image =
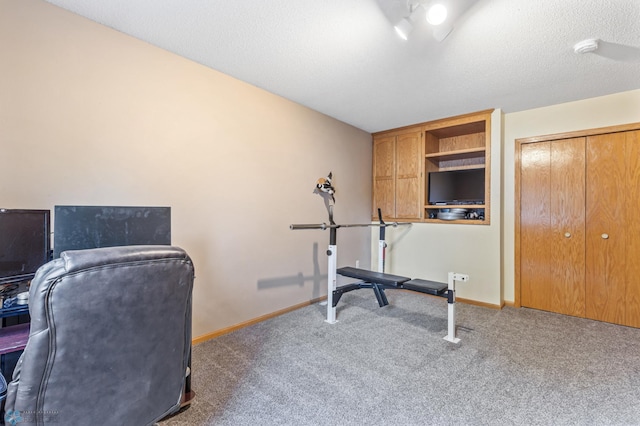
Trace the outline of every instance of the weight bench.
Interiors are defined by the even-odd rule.
[[[439,282],[421,279],[412,279],[407,277],[384,273],[371,271],[363,269],[351,267],[343,267],[336,270],[339,275],[360,280],[360,282],[347,284],[336,288],[333,292],[332,303],[334,309],[343,294],[355,290],[365,288],[370,288],[373,290],[380,308],[389,304],[384,289],[403,289],[441,297],[446,297],[448,301],[448,335],[443,339],[456,343],[460,341],[455,335],[455,281],[468,281],[468,276],[463,274],[449,273],[448,283]]]

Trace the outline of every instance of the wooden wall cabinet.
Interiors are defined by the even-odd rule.
[[[422,191],[422,175],[421,164],[423,135],[420,128],[412,128],[395,133],[374,137],[373,160],[373,205],[372,218],[378,219],[377,208],[381,209],[384,218],[393,219],[416,220],[421,219]]]
[[[637,237],[640,231],[640,130],[625,130],[633,125],[520,140],[516,181],[516,284],[519,288],[520,304],[529,307],[640,328],[640,244]]]
[[[490,224],[490,127],[492,110],[488,110],[444,119],[377,133],[373,135],[373,195],[372,218],[377,220],[377,209],[381,208],[385,219],[439,223]],[[483,204],[435,206],[427,204],[429,172],[463,169],[483,169],[485,178],[485,199]],[[448,220],[437,219],[438,212],[453,208],[461,208],[478,214],[480,219]]]

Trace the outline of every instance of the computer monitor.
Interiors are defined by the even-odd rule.
[[[50,210],[0,209],[0,284],[5,283],[25,281],[30,280],[35,274],[38,268],[50,260]]]
[[[58,258],[63,251],[106,247],[135,245],[171,245],[171,207],[100,206],[55,206],[54,210],[53,257]]]

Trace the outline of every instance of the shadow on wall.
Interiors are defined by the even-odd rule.
[[[600,48],[594,53],[612,60],[624,62],[640,62],[640,48],[636,47],[619,44],[603,41],[599,41]]]
[[[318,243],[314,243],[312,256],[313,260],[313,274],[310,276],[306,276],[301,272],[299,272],[295,275],[284,277],[269,278],[258,280],[257,285],[258,289],[261,290],[287,286],[292,286],[296,285],[300,287],[304,286],[305,282],[311,281],[313,282],[312,299],[320,298],[320,292],[321,284],[325,283],[329,275],[320,273],[320,268],[318,256]]]
[[[409,233],[413,227],[413,225],[411,222],[410,226],[401,227],[401,230],[396,233],[394,233],[392,240],[387,247],[387,252],[391,253],[394,249],[394,244],[402,241]]]

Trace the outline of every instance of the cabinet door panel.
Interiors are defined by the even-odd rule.
[[[552,310],[552,305],[549,296],[552,290],[551,283],[551,247],[548,237],[551,228],[550,209],[550,182],[551,170],[550,166],[551,150],[551,142],[540,142],[542,143],[522,144],[521,149],[521,164],[520,185],[521,190],[520,231],[520,265],[521,287],[521,302],[522,306],[545,310]]]
[[[399,178],[414,178],[419,177],[421,168],[421,132],[413,132],[408,134],[398,135],[396,143],[396,159],[397,157],[396,176]]]
[[[614,133],[587,137],[587,183],[586,200],[587,212],[586,249],[586,316],[593,319],[621,324],[625,322],[625,270],[626,256],[625,203],[626,176],[625,167],[625,133]]]
[[[627,238],[626,259],[626,320],[624,324],[635,327],[640,327],[640,131],[626,132],[626,155],[627,163],[626,178],[627,184],[625,192],[627,193],[626,214],[626,227],[623,232],[631,238]]]
[[[421,132],[417,131],[397,136],[396,143],[396,217],[405,219],[421,217],[422,203],[421,192],[421,169],[422,165],[421,144]]]
[[[384,138],[376,139],[374,142],[374,176],[377,178],[394,178],[395,160],[395,137],[386,137]]]
[[[377,219],[377,209],[380,208],[385,217],[395,217],[395,137],[383,137],[374,140],[373,153],[373,196],[372,217]]]
[[[420,182],[416,179],[398,179],[396,183],[396,218],[403,219],[420,218],[420,202],[419,204]]]
[[[394,181],[391,179],[377,179],[374,183],[374,191],[376,195],[374,206],[375,211],[371,216],[377,219],[378,215],[377,210],[379,207],[385,218],[386,217],[393,217],[393,213],[395,212],[395,198]]]
[[[585,313],[585,137],[551,142],[551,233],[549,237],[551,241],[551,303],[553,312],[583,317]]]

